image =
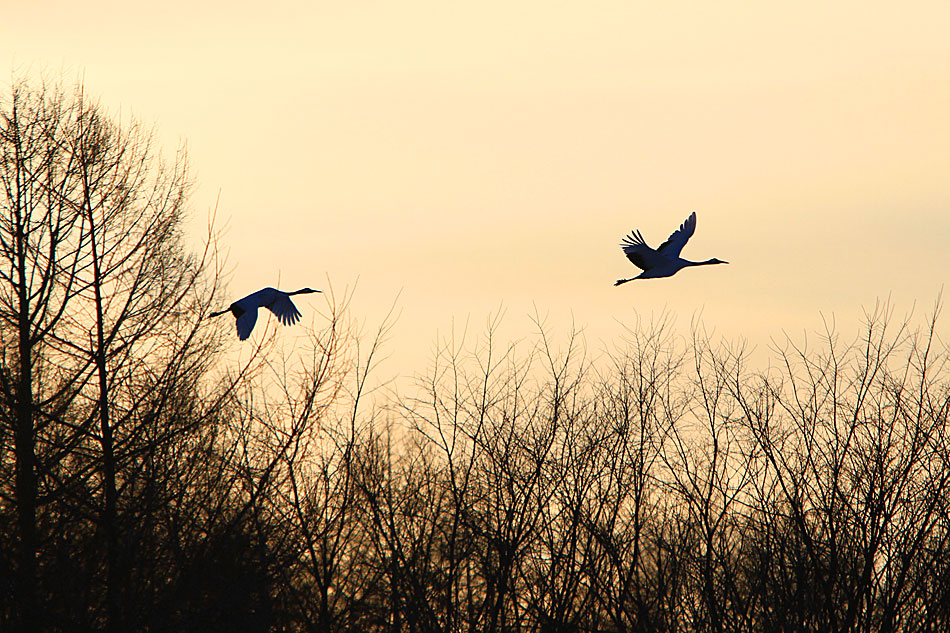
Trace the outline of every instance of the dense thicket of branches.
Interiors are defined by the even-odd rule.
[[[221,356],[222,330],[202,318],[219,293],[212,259],[187,254],[180,239],[188,185],[182,156],[169,168],[156,160],[141,129],[113,122],[81,96],[18,85],[0,108],[0,543],[0,629],[30,631],[950,631],[950,486],[948,431],[950,368],[934,322],[912,327],[883,310],[869,314],[862,336],[845,343],[831,330],[814,345],[775,349],[768,370],[749,369],[750,354],[697,333],[685,340],[667,323],[634,327],[607,356],[591,361],[577,338],[554,344],[542,326],[534,344],[500,350],[490,331],[469,344],[444,343],[435,354],[431,368],[407,393],[366,396],[379,338],[366,350],[346,319],[346,299],[334,301],[285,359],[271,343],[253,350],[241,364]]]

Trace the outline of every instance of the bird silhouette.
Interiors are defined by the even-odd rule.
[[[715,258],[704,261],[697,262],[686,260],[680,257],[680,253],[687,242],[696,230],[696,213],[692,212],[676,231],[656,250],[647,245],[639,231],[635,230],[625,237],[620,245],[625,255],[632,263],[643,271],[638,277],[616,280],[615,286],[637,279],[645,279],[669,277],[685,267],[715,264],[729,263]]]
[[[242,341],[248,338],[256,322],[259,307],[264,307],[270,310],[285,325],[294,325],[300,318],[301,314],[291,300],[289,296],[310,293],[318,293],[323,291],[305,288],[292,292],[286,292],[270,287],[262,289],[234,302],[225,310],[210,313],[209,317],[216,317],[230,312],[235,316],[238,336]]]

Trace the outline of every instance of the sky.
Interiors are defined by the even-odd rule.
[[[822,330],[822,316],[853,326],[876,301],[889,299],[899,312],[930,310],[950,269],[950,36],[950,4],[943,2],[744,2],[527,1],[269,2],[170,0],[157,4],[96,0],[0,1],[0,77],[61,77],[67,85],[79,79],[108,112],[154,125],[158,144],[169,154],[185,142],[197,185],[192,198],[192,236],[199,243],[216,200],[234,299],[265,286],[355,288],[352,310],[370,329],[395,305],[398,316],[389,344],[391,370],[422,371],[436,339],[464,326],[479,333],[494,313],[504,312],[502,336],[516,338],[536,333],[535,313],[561,334],[574,325],[594,350],[610,348],[625,326],[667,313],[683,331],[698,317],[709,331],[765,349],[774,338]],[[635,227],[655,248],[695,209],[699,225],[682,256],[697,260],[719,257],[731,264],[682,271],[673,278],[613,286],[614,280],[638,274],[617,245]],[[297,305],[314,312],[320,299],[304,298]]]

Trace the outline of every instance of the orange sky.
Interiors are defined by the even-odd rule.
[[[81,2],[4,2],[0,14],[0,62],[13,74],[79,77],[108,110],[154,123],[166,151],[186,140],[199,185],[193,198],[196,240],[220,190],[234,297],[278,282],[285,287],[359,284],[353,309],[376,323],[397,297],[401,316],[392,337],[393,363],[420,370],[437,333],[470,319],[476,332],[501,305],[510,336],[529,335],[534,305],[561,331],[573,318],[594,349],[608,346],[623,324],[667,310],[685,332],[696,314],[715,332],[766,347],[770,336],[821,329],[821,312],[853,325],[876,300],[890,297],[901,311],[930,309],[950,269],[950,37],[950,6],[943,2],[456,2],[409,0],[394,2]],[[613,280],[636,274],[616,244],[626,232],[639,227],[650,244],[658,245],[695,208],[699,227],[682,254],[689,259],[723,258],[731,265],[684,271],[672,278],[612,287]]]

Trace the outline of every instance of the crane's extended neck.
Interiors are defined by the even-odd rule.
[[[686,266],[696,266],[718,264],[727,264],[728,262],[715,258],[711,258],[711,259],[699,262],[687,261]]]

